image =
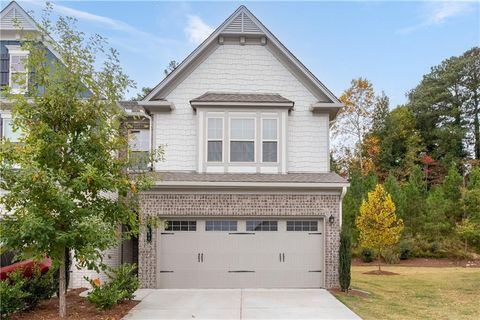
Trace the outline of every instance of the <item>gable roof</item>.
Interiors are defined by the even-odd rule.
[[[31,16],[19,5],[15,1],[11,1],[0,13],[0,30],[16,30],[20,29],[28,31],[34,31],[38,30],[37,24]]]
[[[145,97],[143,101],[152,101],[166,98],[160,94],[170,85],[183,73],[184,73],[193,62],[206,51],[209,46],[216,41],[217,37],[221,35],[263,35],[278,49],[279,53],[285,57],[287,63],[297,70],[311,86],[323,95],[327,97],[330,101],[320,101],[323,102],[337,104],[341,103],[336,96],[297,59],[245,6],[242,5],[228,18],[203,42],[173,71],[164,79]]]

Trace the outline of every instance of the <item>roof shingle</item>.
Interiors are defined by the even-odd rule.
[[[211,92],[207,92],[202,95],[190,101],[193,102],[239,102],[262,103],[292,103],[294,102],[278,94],[274,93],[227,93]]]

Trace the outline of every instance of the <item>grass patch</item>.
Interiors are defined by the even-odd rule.
[[[400,274],[393,276],[383,276],[363,274],[367,271],[371,271],[372,267],[365,267],[353,266],[352,271],[352,287],[370,292],[370,296],[366,298],[352,296],[338,295],[336,297],[364,319],[480,319],[480,268],[443,268],[421,267],[402,267],[394,266],[382,267],[382,269]]]

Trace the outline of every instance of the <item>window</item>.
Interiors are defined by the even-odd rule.
[[[168,220],[170,221],[166,221],[165,231],[196,231],[196,221],[176,220]]]
[[[3,118],[2,121],[2,137],[8,139],[12,142],[18,142],[22,134],[22,130],[18,129],[14,132],[12,125],[12,119],[10,118]]]
[[[9,83],[12,93],[25,93],[27,89],[28,79],[28,72],[26,66],[26,60],[28,56],[28,52],[20,50],[16,45],[14,48],[9,48],[9,60],[10,58],[9,67]]]
[[[247,220],[246,230],[249,231],[277,231],[278,229],[277,221],[265,221],[251,220]]]
[[[255,162],[255,119],[247,119],[235,118],[231,119],[230,140],[230,162]]]
[[[311,221],[295,220],[293,221],[287,221],[287,231],[318,231],[318,222],[316,221]]]
[[[207,147],[207,161],[212,162],[221,162],[223,159],[222,154],[223,156],[223,118],[208,118]]]
[[[231,220],[207,220],[206,223],[205,230],[208,231],[237,231],[237,221]]]
[[[130,130],[129,133],[129,168],[133,170],[145,170],[148,168],[149,164],[150,138],[150,134],[149,130]]]
[[[278,162],[278,130],[277,119],[262,119],[262,162]]]

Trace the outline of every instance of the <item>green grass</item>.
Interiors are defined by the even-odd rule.
[[[383,270],[399,273],[399,275],[389,276],[368,275],[363,273],[374,269],[377,267],[360,267],[354,266],[352,270],[352,287],[369,292],[369,296],[365,298],[348,295],[337,295],[337,298],[364,319],[480,319],[480,268],[443,268],[421,267],[382,267]]]

